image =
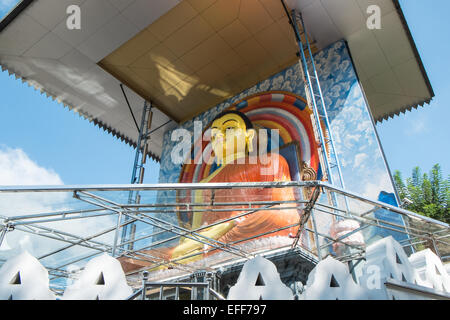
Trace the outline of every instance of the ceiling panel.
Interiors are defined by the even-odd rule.
[[[0,65],[5,69],[61,101],[80,114],[132,145],[137,139],[136,129],[118,84],[124,83],[132,109],[138,119],[145,100],[153,101],[158,108],[159,115],[154,117],[154,127],[159,127],[170,119],[183,122],[294,63],[297,58],[293,32],[279,0],[79,0],[67,1],[39,0],[30,5],[0,33]],[[314,50],[319,50],[338,40],[347,39],[351,52],[375,119],[379,120],[431,99],[433,93],[417,52],[393,0],[287,0],[290,7],[302,10]],[[83,15],[81,30],[67,30],[64,8],[69,4],[80,4]],[[367,5],[378,4],[382,12],[382,30],[367,30],[365,22]],[[156,158],[160,155],[163,131],[175,123],[171,122],[154,133],[151,150]]]
[[[286,16],[284,8],[278,2],[270,0],[260,0],[260,2],[264,7],[268,13],[269,13],[273,20],[278,20]]]
[[[413,58],[403,63],[398,65],[393,68],[393,72],[394,72],[398,79],[420,79],[421,71],[416,62],[414,58]],[[419,97],[423,99],[427,97],[426,93],[427,91],[426,85],[423,82],[415,80],[417,81],[401,81],[400,85],[403,89],[406,95],[411,96]]]
[[[372,85],[373,90],[378,93],[397,94],[404,95],[403,89],[402,89],[396,76],[392,70],[388,68],[388,70],[373,77],[369,80]]]
[[[138,35],[137,40],[129,42],[133,49],[131,54],[118,57],[115,61],[126,61],[125,65],[132,63],[157,45],[159,41],[154,35],[147,31],[141,33],[139,28],[118,11],[127,10],[136,0],[118,2],[113,0],[74,0],[69,3],[81,5],[82,19],[81,30],[67,30],[65,9],[70,1],[63,0],[59,1],[40,0],[34,2],[0,33],[0,62],[1,66],[43,92],[67,106],[73,111],[130,144],[136,142],[137,134],[133,120],[120,88],[118,78],[104,71],[97,62],[112,52],[124,42]],[[132,109],[136,114],[140,114],[144,103],[142,92],[149,87],[143,80],[135,76],[129,78],[134,90],[125,87]],[[177,1],[153,0],[152,4],[154,19],[158,19],[157,10],[162,15]],[[154,126],[159,127],[170,119],[159,111],[159,116],[154,118]],[[155,150],[160,150],[159,139],[151,142],[151,150],[159,144]],[[118,75],[123,74],[124,70],[116,68]],[[126,68],[126,72],[129,73],[130,68]],[[159,154],[151,154],[157,158]],[[160,137],[158,132],[153,134]],[[120,124],[120,128],[115,126]]]
[[[21,24],[12,24],[7,27],[4,31],[0,33],[0,54],[20,56],[29,49],[44,36],[49,31],[41,25],[28,15],[25,14],[21,16]]]
[[[226,51],[221,52],[221,54],[214,57],[213,59],[217,64],[222,71],[222,77],[229,74],[245,65],[245,60],[240,57],[238,53],[235,50],[231,49]]]
[[[410,49],[410,45],[409,41],[406,37],[402,37],[403,27],[401,22],[398,18],[396,12],[392,12],[382,17],[382,28],[373,33],[379,45],[382,49],[388,62],[391,66],[395,66],[413,58],[414,58],[414,53]]]
[[[60,59],[72,50],[72,46],[63,40],[59,38],[54,32],[49,32],[37,42],[29,49],[22,56],[29,57],[45,58],[56,59]]]
[[[155,21],[175,6],[180,1],[176,0],[135,0],[134,2],[124,9],[121,13],[132,23],[141,30],[147,27],[147,26]]]
[[[367,12],[367,8],[372,5],[376,5],[380,8],[381,12],[381,15],[384,16],[396,10],[393,1],[391,0],[375,0],[377,1],[371,0],[356,0],[356,2],[359,6],[360,7],[363,14]]]
[[[66,76],[69,80],[72,85],[78,83],[83,80],[84,75],[88,73],[88,71],[94,67],[95,63],[83,54],[77,50],[72,50],[59,60],[67,67],[67,71]]]
[[[109,0],[110,3],[116,7],[119,11],[123,11],[124,10],[134,2],[136,0]],[[50,1],[52,0],[47,0]]]
[[[262,79],[280,70],[280,66],[293,63],[296,57],[296,46],[288,27],[281,25],[288,22],[282,15],[283,9],[280,1],[238,0],[217,0],[204,7],[199,7],[199,3],[194,1],[183,1],[145,30],[154,35],[161,42],[131,63],[124,58],[132,54],[136,37],[102,60],[100,64],[109,72],[116,75],[120,73],[121,81],[129,84],[134,81],[136,75],[146,83],[146,88],[140,87],[137,91],[142,92],[145,97],[154,99],[160,103],[162,109],[169,116],[178,121],[184,121],[231,96]],[[130,69],[120,68],[119,72],[115,69],[126,66]]]
[[[197,15],[197,11],[186,1],[183,1],[158,20],[151,24],[148,30],[157,37],[159,41],[163,41],[169,36],[182,26],[191,20]]]
[[[212,28],[202,17],[198,15],[193,19],[184,25],[184,26],[173,33],[162,42],[168,48],[178,57],[180,57],[210,37],[214,32]]]
[[[54,32],[62,39],[74,46],[77,46],[90,37],[105,24],[120,13],[108,0],[86,0],[80,7],[80,11],[82,15],[81,24],[81,29],[68,30],[66,23],[66,19],[64,19],[54,28]]]
[[[347,40],[351,50],[353,58],[358,62],[358,64],[362,69],[367,77],[370,78],[391,68],[388,62],[372,31],[365,29],[361,29],[361,30],[350,35]]]
[[[69,5],[79,5],[83,4],[87,0],[39,0],[39,5],[36,0],[31,4],[27,10],[26,14],[30,16],[37,22],[46,28],[50,30],[57,26],[61,21],[66,20],[67,16],[66,10]],[[52,10],[47,10],[50,6]]]
[[[321,1],[332,21],[341,34],[351,34],[357,31],[366,23],[366,19],[363,13],[358,5],[356,0],[341,1],[329,0],[323,0]]]
[[[212,26],[215,31],[221,30],[227,26],[231,23],[237,18],[241,5],[241,0],[218,0],[200,14],[210,26]]]
[[[145,28],[129,41],[128,40],[127,44],[131,49],[127,51],[115,51],[111,53],[108,57],[107,63],[120,66],[126,66],[130,65],[134,62],[140,58],[146,53],[159,44],[158,39],[150,32]]]
[[[302,10],[304,21],[307,26],[308,33],[312,40],[316,42],[318,47],[323,48],[328,44],[333,43],[338,40],[343,38],[342,36],[331,19],[327,11],[320,1],[313,1],[312,3],[304,7]],[[332,11],[331,7],[329,10]]]
[[[128,21],[121,15],[119,14],[108,22],[77,48],[92,60],[95,61],[100,61],[104,56],[105,52],[111,52],[138,32],[138,29],[134,26],[126,22]]]
[[[245,1],[241,1],[241,3],[238,17],[241,22],[250,32],[250,33],[255,34],[262,30],[274,22],[274,21],[268,12],[259,0],[247,0]],[[281,7],[281,3],[277,6]]]
[[[235,47],[251,37],[250,33],[247,29],[241,22],[240,20],[236,19],[218,32],[221,38],[222,37],[231,47]]]
[[[212,61],[219,60],[224,56],[228,54],[233,50],[231,48],[218,34],[214,33],[213,35],[184,55],[180,59],[188,66],[193,70],[197,70],[203,67]]]
[[[196,9],[199,13],[208,8],[218,0],[185,0],[190,3],[192,7]]]

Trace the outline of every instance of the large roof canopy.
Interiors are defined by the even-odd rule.
[[[150,147],[153,157],[158,159],[162,151],[162,137],[165,129],[192,117],[294,63],[297,50],[292,32],[280,0],[40,0],[23,0],[0,24],[0,66],[5,69],[126,142],[135,145],[138,133],[120,86],[122,82],[136,118],[140,117],[145,99],[155,104]],[[375,120],[382,120],[430,101],[434,94],[397,0],[286,0],[289,7],[301,10],[310,36],[317,51],[341,39],[347,41]],[[369,30],[366,25],[368,5],[378,4],[382,13],[382,30]],[[81,30],[69,30],[66,25],[68,5],[80,5],[81,13]]]

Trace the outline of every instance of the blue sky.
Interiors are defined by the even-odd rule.
[[[0,105],[0,152],[14,154],[13,150],[21,149],[31,161],[48,171],[57,174],[64,184],[84,184],[129,183],[134,155],[133,149],[82,118],[2,71],[0,77],[1,98]],[[381,123],[377,127],[391,170],[400,169],[405,176],[410,174],[412,168],[417,165],[428,171],[434,163],[440,163],[446,175],[450,173],[449,161],[450,157],[448,119],[450,115],[450,79],[446,71],[450,70],[450,64],[447,57],[450,50],[450,42],[446,41],[450,23],[446,16],[450,9],[450,2],[446,0],[433,0],[430,6],[430,1],[416,0],[402,0],[401,4],[435,92],[436,96],[431,104]],[[158,178],[158,165],[152,162],[146,173],[145,183],[155,183]],[[2,4],[9,2],[9,7],[14,6],[17,0],[0,0],[0,17],[10,10]]]
[[[0,184],[59,184],[63,183],[67,185],[78,184],[102,184],[129,183],[131,179],[131,173],[134,160],[135,150],[77,115],[61,105],[32,88],[4,72],[0,72],[0,166]],[[158,179],[159,165],[153,161],[148,161],[145,183],[156,183]],[[0,0],[0,17],[4,16],[20,1],[16,0]],[[7,177],[6,169],[30,173],[30,178],[25,179],[23,174],[19,172]]]
[[[435,93],[435,97],[430,104],[384,122],[378,124],[377,128],[391,171],[398,169],[402,172],[404,177],[409,176],[413,167],[418,165],[425,171],[429,171],[434,163],[440,163],[445,175],[450,174],[450,130],[449,126],[450,112],[450,63],[449,59],[450,45],[449,37],[450,27],[450,21],[447,16],[450,11],[450,0],[434,0],[430,1],[416,0],[401,0],[400,3]]]
[[[11,10],[16,6],[16,4],[20,2],[20,0],[0,0],[0,19],[4,16]]]

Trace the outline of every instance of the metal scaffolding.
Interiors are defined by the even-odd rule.
[[[0,187],[0,200],[12,195],[24,194],[31,196],[44,193],[49,195],[62,194],[72,195],[70,204],[73,208],[48,212],[0,216],[0,240],[8,239],[14,233],[30,234],[40,239],[49,239],[55,244],[46,252],[39,253],[37,257],[49,271],[53,291],[60,292],[64,286],[60,281],[71,276],[65,268],[71,264],[82,263],[101,253],[115,254],[116,258],[133,262],[140,267],[127,273],[128,281],[137,289],[141,288],[140,272],[148,270],[151,280],[148,286],[170,287],[176,279],[182,279],[204,268],[206,264],[185,263],[189,259],[207,261],[206,268],[213,272],[218,265],[250,259],[257,254],[265,254],[278,250],[285,252],[296,252],[300,250],[317,261],[319,255],[334,254],[326,248],[336,243],[352,250],[334,258],[344,262],[356,262],[364,258],[365,247],[348,243],[345,239],[353,234],[373,227],[408,236],[402,244],[406,247],[418,244],[431,244],[437,253],[436,244],[450,249],[450,232],[449,225],[384,203],[372,200],[320,181],[301,182],[223,183],[199,183],[111,185],[44,187]],[[193,201],[181,201],[176,196],[166,198],[164,204],[154,200],[131,203],[124,201],[128,192],[140,192],[145,200],[149,194],[164,191],[229,190],[278,188],[291,189],[301,192],[314,190],[308,200],[270,201],[263,199],[256,201],[235,201],[212,202],[207,199],[201,203]],[[219,224],[273,209],[280,210],[299,210],[299,222],[243,239],[227,243],[205,236],[201,231]],[[192,230],[181,226],[172,218],[181,212],[192,212],[194,207],[196,212],[234,212],[233,216]],[[301,242],[296,246],[291,245],[297,240],[293,236],[289,242],[276,246],[272,244],[253,249],[245,244],[286,229],[301,226],[305,237],[310,239],[309,246]],[[202,244],[203,250],[175,258],[158,253],[162,247],[169,246],[181,238],[187,238]],[[355,220],[360,224],[360,228],[334,239],[322,222],[332,217]],[[66,223],[70,225],[78,221],[86,221],[93,225],[99,218],[110,223],[103,223],[93,234],[80,234],[69,228],[55,228],[52,223]],[[150,227],[152,232],[137,233],[135,238],[116,243],[116,235],[132,223]],[[381,219],[372,213],[382,209],[392,217],[398,216],[423,222],[423,228],[408,228],[389,219]],[[321,201],[319,194],[333,192],[347,199],[354,206],[350,210]],[[306,223],[311,212],[321,219],[311,229]],[[126,217],[123,223],[117,223],[121,217]],[[169,270],[166,276],[161,270]],[[74,248],[80,249],[73,253]]]
[[[294,10],[289,11],[284,1],[285,0],[281,0],[284,9],[294,33],[296,42],[299,49],[298,53],[299,61],[298,65],[301,73],[304,85],[306,98],[309,106],[313,112],[312,122],[314,129],[314,134],[318,145],[319,157],[323,179],[327,181],[332,185],[340,186],[345,190],[345,184],[338,155],[336,150],[327,110],[314,58],[308,33],[301,12]],[[338,199],[335,192],[330,192],[327,194],[329,203],[334,207],[338,206]],[[345,197],[343,198],[347,210],[348,212],[349,205]],[[321,259],[320,250],[317,258]],[[315,223],[314,215],[312,218],[313,223]],[[333,168],[336,174],[333,177]],[[294,245],[298,244],[295,241]],[[301,232],[302,226],[299,231]]]
[[[144,105],[141,118],[141,123],[138,129],[139,133],[138,137],[134,162],[132,172],[131,184],[142,184],[144,178],[145,170],[144,166],[147,160],[148,152],[148,141],[150,138],[150,130],[151,128],[153,115],[152,108],[153,107],[151,102],[144,101]],[[122,235],[122,242],[129,238],[130,240],[134,239],[135,233],[135,223],[131,223],[123,228]],[[128,204],[140,204],[140,196],[138,191],[130,190],[128,197]],[[112,255],[115,256],[115,245],[118,240],[118,232],[115,237],[114,249]],[[123,216],[119,213],[117,224],[120,225]],[[132,249],[133,242],[129,242],[129,249]],[[130,217],[126,216],[124,220],[128,221]]]

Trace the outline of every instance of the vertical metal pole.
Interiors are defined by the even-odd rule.
[[[198,298],[198,291],[196,286],[192,286],[191,289],[191,300],[197,300]],[[191,277],[192,280],[191,281],[195,283],[198,282],[198,278],[197,274],[199,273],[195,272]]]
[[[7,226],[3,226],[2,231],[1,229],[0,240],[0,248],[2,244],[7,232],[9,227]]]
[[[304,48],[305,47],[301,41],[301,39],[297,24],[296,15],[296,11],[292,9],[292,13],[293,27],[295,32],[297,36],[297,43],[300,50],[301,65],[302,73],[304,78],[305,88],[305,92],[309,101],[308,102],[311,106],[313,110],[314,117],[316,121],[318,134],[321,147],[322,156],[324,161],[324,169],[326,173],[328,181],[333,184],[331,172],[327,154],[326,149],[325,139],[320,124],[320,116],[317,105],[316,100],[314,96],[314,90],[312,84],[311,77],[308,70],[308,64],[305,57]],[[305,28],[303,24],[303,20],[300,18],[305,37],[306,45],[308,47],[309,41]],[[313,60],[312,56],[309,57]]]
[[[146,283],[148,279],[148,273],[149,275],[148,271],[144,271],[143,273],[142,284],[142,293],[141,300],[146,300]]]
[[[313,208],[311,211],[311,218],[313,226],[315,238],[316,245],[317,251],[318,260],[319,262],[322,260],[320,244],[319,239],[316,222]]]
[[[437,247],[434,237],[431,235],[430,237],[431,239],[435,255],[436,254],[441,260],[441,256]]]
[[[119,231],[121,223],[122,217],[122,211],[120,211],[118,215],[117,223],[114,237],[114,241],[112,251],[112,257],[115,257],[116,253],[118,239],[119,235]]]
[[[139,183],[143,183],[144,173],[144,165],[146,162],[146,160],[148,149],[147,141],[148,142],[152,119],[152,103],[148,104],[145,100],[141,121],[141,125],[139,129],[139,134],[136,149],[136,151],[131,180],[131,184]],[[134,236],[136,228],[136,226],[134,223],[124,227],[122,233],[122,242],[129,240],[134,240]],[[129,191],[128,202],[130,204],[134,203],[136,204],[140,202],[139,192]],[[128,246],[128,250],[133,250],[134,243],[131,241]],[[125,221],[129,220],[129,216],[126,216]],[[128,232],[130,239],[127,239]]]
[[[164,292],[164,287],[161,285],[160,287],[159,300],[163,300],[164,296],[163,290]]]
[[[176,286],[175,291],[175,300],[179,300],[179,286]]]
[[[210,288],[212,284],[213,278],[212,279],[213,275],[214,274],[207,272],[205,274],[206,283],[207,281],[206,291],[204,295],[204,299],[206,300],[210,300]]]
[[[338,171],[338,175],[342,188],[345,189],[345,185],[340,164],[339,158],[336,151],[332,132],[318,75],[305,26],[301,13],[298,13],[306,44],[303,45],[297,23],[297,12],[293,9],[290,15],[283,2],[287,14],[292,17],[291,21],[295,34],[300,53],[300,66],[305,86],[305,92],[308,98],[308,102],[312,108],[315,120],[320,143],[320,148],[322,161],[321,161],[329,183],[333,185],[333,180],[331,167],[326,147],[326,140],[321,125],[321,116],[324,120],[326,129],[329,136],[328,142],[330,143],[331,149],[335,159],[335,165]],[[313,72],[313,76],[310,75],[304,50],[307,49]],[[319,97],[323,115],[320,114],[316,97]],[[336,197],[334,194],[331,198],[332,203],[336,206],[338,205]],[[314,90],[312,78],[313,78],[318,91],[317,95]],[[344,196],[345,203],[348,213],[348,202],[346,197]]]

